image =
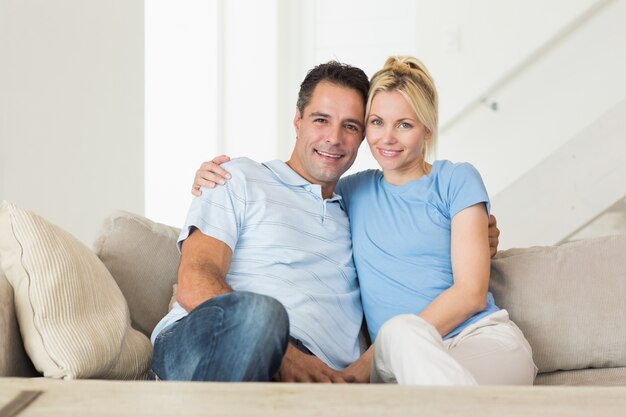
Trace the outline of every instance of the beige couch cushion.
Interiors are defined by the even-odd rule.
[[[13,299],[13,290],[0,267],[0,372],[0,376],[4,377],[13,376],[36,376],[37,374],[31,362],[25,353],[16,318]]]
[[[168,304],[172,295],[172,286],[176,282],[180,255],[176,246],[179,229],[154,222],[142,216],[117,210],[105,220],[94,246],[96,253],[116,280],[129,305],[133,327],[149,336],[157,323],[168,312]]]
[[[497,305],[508,310],[513,321],[521,328],[533,349],[533,357],[540,372],[626,366],[626,301],[626,263],[624,259],[626,252],[626,235],[622,235],[575,242],[553,247],[535,247],[523,249],[513,249],[499,253],[492,261],[491,288]]]
[[[582,369],[581,370],[559,371],[539,374],[534,383],[536,385],[556,385],[579,386],[591,386],[595,385],[606,386],[622,386],[626,385],[626,367],[618,368]]]
[[[129,314],[125,299],[104,265],[90,250],[68,233],[38,216],[4,201],[0,207],[0,256],[3,269],[15,292],[15,309],[26,351],[37,369],[47,377],[71,379],[76,378],[107,378],[130,379],[144,376],[148,370],[151,352],[149,340],[145,336],[131,328]]]

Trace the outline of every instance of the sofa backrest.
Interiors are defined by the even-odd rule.
[[[161,318],[167,313],[173,286],[177,280],[177,273],[180,257],[176,245],[179,229],[152,221],[139,215],[121,211],[116,211],[104,221],[99,234],[94,244],[94,250],[113,276],[125,297],[128,303],[133,327],[149,337],[153,329]]]
[[[511,318],[522,330],[533,349],[533,357],[540,372],[594,368],[626,366],[626,301],[626,234],[595,239],[584,240],[551,247],[534,247],[523,249],[511,249],[497,254],[492,263],[490,288],[499,307],[508,309]]]
[[[626,326],[622,323],[626,315],[626,304],[623,300],[626,293],[626,235],[622,235],[569,243],[558,246],[513,249],[500,252],[492,261],[490,288],[499,307],[507,309],[512,319],[522,330],[533,348],[533,355],[540,372],[592,368],[626,366]],[[180,229],[150,221],[142,216],[124,212],[116,212],[107,219],[95,244],[95,251],[114,277],[128,301],[133,327],[149,336],[156,323],[166,314],[176,279],[180,256],[175,244]]]

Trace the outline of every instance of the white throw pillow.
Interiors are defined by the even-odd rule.
[[[0,261],[8,280],[14,288],[16,312],[25,348],[35,367],[46,377],[67,379],[84,378],[136,379],[145,377],[150,364],[151,348],[149,340],[131,327],[127,303],[114,280],[104,265],[92,251],[70,234],[40,217],[5,201],[0,206]]]

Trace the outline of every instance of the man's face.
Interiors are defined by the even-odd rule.
[[[363,138],[364,103],[362,98],[356,90],[325,81],[321,81],[316,87],[308,104],[301,115],[297,108],[294,123],[297,137],[295,147],[288,165],[304,178],[311,182],[322,186],[325,199],[330,197],[339,178],[353,163]]]

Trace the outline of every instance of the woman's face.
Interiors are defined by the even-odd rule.
[[[386,177],[389,175],[395,178],[415,178],[416,174],[420,176],[424,174],[423,169],[423,150],[424,142],[428,136],[428,131],[418,119],[415,113],[402,95],[397,91],[380,91],[374,96],[366,124],[366,138],[373,156],[384,171]]]

